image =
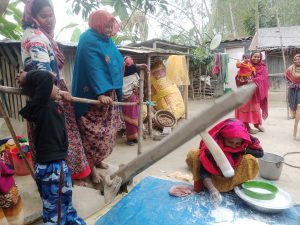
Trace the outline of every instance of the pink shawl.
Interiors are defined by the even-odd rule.
[[[10,189],[11,189],[14,184],[14,180],[13,178],[14,172],[7,167],[1,160],[0,162],[0,192],[3,193],[8,193]]]
[[[39,24],[39,23],[32,15],[32,7],[34,3],[35,0],[27,0],[25,5],[23,17],[22,22],[23,28],[26,29],[26,27],[32,27],[37,28],[43,32],[43,34],[47,37],[51,44],[53,49],[54,53],[58,66],[61,69],[63,67],[64,61],[64,56],[62,52],[60,50],[55,40],[54,39],[54,30],[55,24],[51,30],[47,29]],[[52,10],[53,10],[53,7],[51,1],[49,0]],[[54,20],[55,20],[55,16],[54,15]],[[56,21],[54,21],[54,25],[55,23]]]
[[[261,52],[259,52],[261,57],[259,58],[261,58],[260,62],[256,63],[251,62],[255,68],[256,70],[256,75],[252,78],[254,83],[257,85],[256,93],[255,94],[258,102],[260,102],[260,106],[262,110],[262,116],[264,120],[268,117],[268,93],[269,87],[268,74],[268,70],[266,65],[263,61],[262,63],[262,56]],[[253,54],[257,53],[258,52],[253,52],[251,55],[251,59]]]
[[[231,118],[233,119],[227,119],[219,123],[212,128],[209,133],[212,137],[217,143],[223,151],[227,159],[234,169],[237,167],[241,159],[242,153],[246,147],[250,147],[254,149],[260,149],[259,141],[257,139],[253,142],[249,133],[245,126],[240,120]],[[221,174],[220,170],[215,162],[206,145],[202,140],[200,143],[200,155],[199,159],[203,167],[209,172],[214,175],[219,175]],[[244,140],[241,146],[234,148],[228,147],[224,145],[224,138],[240,138]],[[233,153],[238,153],[237,157],[232,156]]]

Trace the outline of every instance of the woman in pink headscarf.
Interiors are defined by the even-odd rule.
[[[254,82],[257,87],[255,92],[249,101],[237,109],[235,111],[235,117],[243,122],[248,129],[251,134],[255,134],[259,131],[264,132],[264,128],[262,126],[262,119],[266,120],[268,116],[268,93],[269,87],[268,74],[268,70],[266,64],[262,60],[262,55],[260,51],[254,51],[251,55],[251,64],[255,67],[256,71],[256,75],[252,77],[252,81],[248,82]],[[250,129],[250,123],[254,124],[254,127],[258,129],[258,131]],[[236,82],[238,87],[245,84],[241,84],[236,78]]]
[[[33,70],[45,70],[51,72],[54,78],[56,85],[66,94],[66,98],[70,97],[64,79],[60,74],[60,70],[63,66],[64,62],[64,57],[57,44],[53,38],[55,25],[56,21],[51,0],[27,0],[24,11],[22,25],[24,30],[24,34],[21,43],[21,50],[24,67],[24,71],[27,72]],[[72,178],[75,184],[84,186],[88,184],[81,180],[88,176],[91,171],[86,158],[79,131],[76,122],[73,107],[70,102],[65,102],[60,102],[64,110],[64,115],[66,123],[69,146],[68,153],[67,162],[72,174]],[[34,137],[35,130],[32,124],[28,122],[28,133],[33,159],[35,159],[35,149],[32,140]],[[17,78],[21,83],[25,73],[21,72]]]
[[[209,133],[224,153],[235,172],[234,176],[230,178],[225,178],[205,143],[201,140],[199,149],[192,150],[188,153],[186,161],[193,174],[194,182],[194,191],[199,192],[205,188],[208,189],[214,204],[219,204],[221,200],[221,196],[219,192],[227,192],[231,190],[236,186],[248,180],[255,178],[259,169],[256,159],[263,156],[263,150],[258,139],[250,135],[245,125],[241,121],[231,118],[233,119],[227,119],[219,123],[212,128]]]
[[[296,54],[293,59],[293,63],[286,71],[286,76],[288,84],[288,99],[290,111],[290,115],[292,119],[294,119],[296,114],[297,107],[300,103],[300,54]]]

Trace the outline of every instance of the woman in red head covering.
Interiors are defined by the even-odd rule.
[[[258,139],[250,135],[244,123],[236,119],[226,119],[213,127],[209,132],[209,133],[222,150],[235,172],[234,176],[230,178],[225,178],[206,145],[202,140],[200,143],[200,149],[190,151],[187,156],[186,162],[192,171],[194,180],[194,190],[197,192],[202,191],[204,187],[208,189],[212,197],[213,203],[219,203],[221,198],[219,192],[226,192],[231,190],[236,186],[248,180],[255,178],[258,172],[259,167],[256,158],[263,156],[263,152]]]
[[[45,70],[50,72],[53,76],[56,84],[62,92],[70,97],[66,84],[63,78],[60,74],[60,70],[63,66],[64,60],[64,56],[54,39],[54,30],[56,21],[52,3],[50,0],[27,0],[25,6],[22,23],[24,31],[23,37],[21,43],[21,50],[24,69],[27,72],[34,70]],[[63,108],[66,123],[68,139],[69,144],[68,155],[66,159],[71,171],[74,184],[85,186],[88,184],[82,180],[82,179],[88,176],[91,171],[86,158],[80,135],[76,121],[72,104],[69,102],[59,102]],[[30,150],[32,154],[35,163],[35,149],[33,144],[33,139],[35,132],[34,125],[30,122],[28,122],[28,134],[30,146]],[[17,78],[20,83],[23,78],[25,73],[21,72]]]
[[[101,183],[101,178],[97,171],[97,168],[107,169],[108,165],[102,162],[112,153],[114,147],[117,133],[121,126],[120,120],[119,107],[110,103],[114,101],[122,101],[122,92],[123,78],[122,74],[123,66],[123,58],[116,46],[111,37],[116,34],[119,29],[118,23],[112,14],[102,10],[95,10],[89,17],[89,24],[90,28],[81,34],[76,53],[72,82],[72,92],[73,96],[84,98],[96,99],[103,104],[100,106],[95,106],[79,103],[74,103],[74,108],[87,158],[90,166],[92,170],[91,174],[93,183]]]
[[[286,71],[286,76],[288,84],[288,99],[290,111],[291,118],[295,118],[296,110],[299,103],[300,105],[300,54],[296,54],[293,59],[293,63]]]
[[[262,119],[267,119],[268,115],[268,92],[269,88],[268,75],[268,70],[266,64],[262,60],[262,55],[260,51],[254,51],[251,55],[251,64],[255,67],[256,71],[256,75],[254,75],[252,81],[247,81],[256,83],[257,88],[255,92],[249,101],[237,109],[235,111],[235,118],[240,119],[244,123],[251,134],[257,133],[257,131],[251,129],[249,124],[252,123],[260,132],[264,132],[264,128],[262,126]],[[245,84],[242,84],[236,78],[237,87]]]

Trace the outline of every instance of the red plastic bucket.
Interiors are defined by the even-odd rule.
[[[12,160],[13,160],[14,170],[16,175],[21,176],[29,175],[30,173],[30,172],[26,166],[26,165],[23,159],[18,156],[18,150],[17,148],[13,148],[10,152],[11,152]],[[27,152],[26,157],[31,167],[32,167],[32,162],[31,153],[29,152]]]

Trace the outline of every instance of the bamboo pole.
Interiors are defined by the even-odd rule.
[[[143,106],[142,104],[144,96],[144,72],[142,69],[140,72],[139,89],[139,108],[138,125],[138,148],[137,155],[139,155],[142,153],[142,149],[143,133]]]
[[[189,112],[188,107],[188,101],[189,95],[188,97],[189,91],[188,92],[189,85],[187,84],[183,86],[185,87],[185,95],[184,99],[185,109],[185,119],[188,119],[188,112],[189,114],[188,110]],[[187,74],[189,80],[189,63],[190,57],[188,56],[186,57],[187,63]],[[189,54],[190,53],[189,50],[189,48],[187,53]],[[190,85],[192,85],[191,83],[190,81]]]
[[[22,91],[22,89],[21,88],[17,88],[5,86],[0,85],[0,92],[7,93],[16,94],[20,94],[25,95]],[[86,98],[72,97],[72,102],[76,102],[81,103],[99,105],[103,105],[102,103],[97,100],[87,99]],[[137,103],[135,102],[112,102],[111,105],[122,106],[129,106],[141,104],[145,104],[147,105],[150,103],[146,102]]]
[[[6,124],[16,145],[17,149],[25,163],[25,164],[31,175],[34,180],[35,180],[34,173],[32,168],[29,163],[23,150],[17,138],[14,130],[11,123],[9,118],[6,113],[3,106],[2,101],[0,101],[0,113],[2,118],[4,118]]]
[[[284,70],[283,73],[284,75],[287,67],[286,64],[286,60],[284,50],[282,36],[281,28],[280,23],[278,12],[278,8],[276,8],[276,14],[277,24],[279,31],[280,42],[282,54],[284,66]],[[287,119],[289,119],[289,112],[288,95],[288,89],[287,80],[285,77],[286,83],[286,95],[287,115]]]
[[[147,111],[148,121],[148,125],[149,135],[151,139],[153,137],[153,133],[152,118],[152,113],[151,115],[152,110],[152,106],[151,105],[147,105]],[[147,77],[147,87],[148,91],[147,95],[149,96],[147,96],[149,103],[151,100],[151,73],[149,73]],[[150,70],[151,72],[151,56],[148,55],[147,62],[148,67]]]

